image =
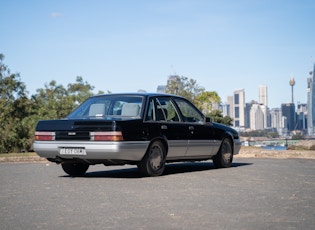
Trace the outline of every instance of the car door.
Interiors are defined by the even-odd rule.
[[[205,121],[205,118],[199,110],[191,103],[189,101],[182,98],[174,98],[174,102],[175,101],[179,109],[184,123],[187,128],[188,132],[188,146],[186,154],[186,157],[198,158],[207,157],[216,154],[214,151],[217,143],[214,139],[214,130],[211,123]]]
[[[168,144],[168,151],[167,160],[178,159],[186,156],[187,147],[188,143],[188,130],[185,123],[183,123],[173,102],[170,97],[161,96],[150,99],[146,121],[150,122],[155,128],[157,132],[167,140]]]

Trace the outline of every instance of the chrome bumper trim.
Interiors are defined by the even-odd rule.
[[[150,142],[148,141],[141,141],[107,142],[90,142],[74,141],[70,142],[60,141],[35,141],[33,145],[35,152],[40,156],[46,158],[52,158],[61,157],[67,159],[77,158],[84,159],[97,159],[101,160],[112,159],[122,160],[139,161],[143,158]],[[59,153],[61,148],[84,148],[86,152],[86,155],[75,155],[71,154],[67,155]]]

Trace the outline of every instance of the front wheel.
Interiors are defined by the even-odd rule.
[[[62,163],[61,165],[65,173],[66,173],[71,176],[81,176],[85,174],[89,167],[89,165],[85,163]]]
[[[159,176],[163,174],[165,168],[165,164],[166,152],[164,145],[159,141],[154,141],[156,142],[151,143],[146,153],[146,154],[140,163],[138,164],[138,168],[139,168],[141,172],[147,176]]]
[[[229,139],[224,139],[218,152],[213,158],[213,162],[216,168],[227,168],[231,166],[233,159],[233,150],[231,142]]]

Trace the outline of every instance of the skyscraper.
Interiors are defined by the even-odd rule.
[[[287,121],[284,127],[288,129],[288,131],[292,131],[296,129],[295,124],[295,105],[292,103],[285,103],[281,105],[281,107],[282,115],[286,117]]]
[[[234,109],[233,96],[227,96],[227,100],[226,104],[229,106],[229,110],[227,112],[229,113],[223,115],[225,116],[229,116],[234,118]]]
[[[315,135],[315,62],[312,69],[312,70],[310,73],[310,78],[307,79],[307,106],[308,110],[307,117],[308,135]]]
[[[283,134],[284,124],[284,120],[282,114],[282,112],[280,108],[274,108],[270,110],[271,118],[271,128],[275,128],[281,136]]]
[[[264,129],[269,127],[270,125],[269,118],[268,120],[269,115],[268,102],[268,89],[266,85],[260,85],[258,89],[258,101],[260,105],[262,111],[264,115]]]
[[[307,126],[307,104],[298,104],[297,109],[297,130],[301,130],[305,131]]]
[[[264,114],[261,108],[260,104],[252,104],[250,111],[250,128],[253,130],[263,130],[264,128]]]
[[[268,91],[267,91],[268,89],[266,85],[260,85],[258,89],[258,100],[259,104],[264,104],[262,105],[268,106]]]
[[[233,100],[233,104],[234,126],[240,128],[244,128],[245,126],[245,93],[244,89],[240,89],[242,90],[238,90],[234,91]]]
[[[249,119],[251,119],[250,112],[253,104],[256,103],[258,103],[253,100],[251,102],[247,103],[246,102],[245,109],[245,126],[244,124],[245,129],[249,129],[251,128],[250,125],[251,120]]]

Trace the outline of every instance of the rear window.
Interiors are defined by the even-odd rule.
[[[82,118],[122,118],[120,119],[129,118],[139,118],[141,114],[142,105],[143,97],[139,96],[105,96],[103,97],[94,97],[90,98],[83,103],[67,117],[71,119]]]

